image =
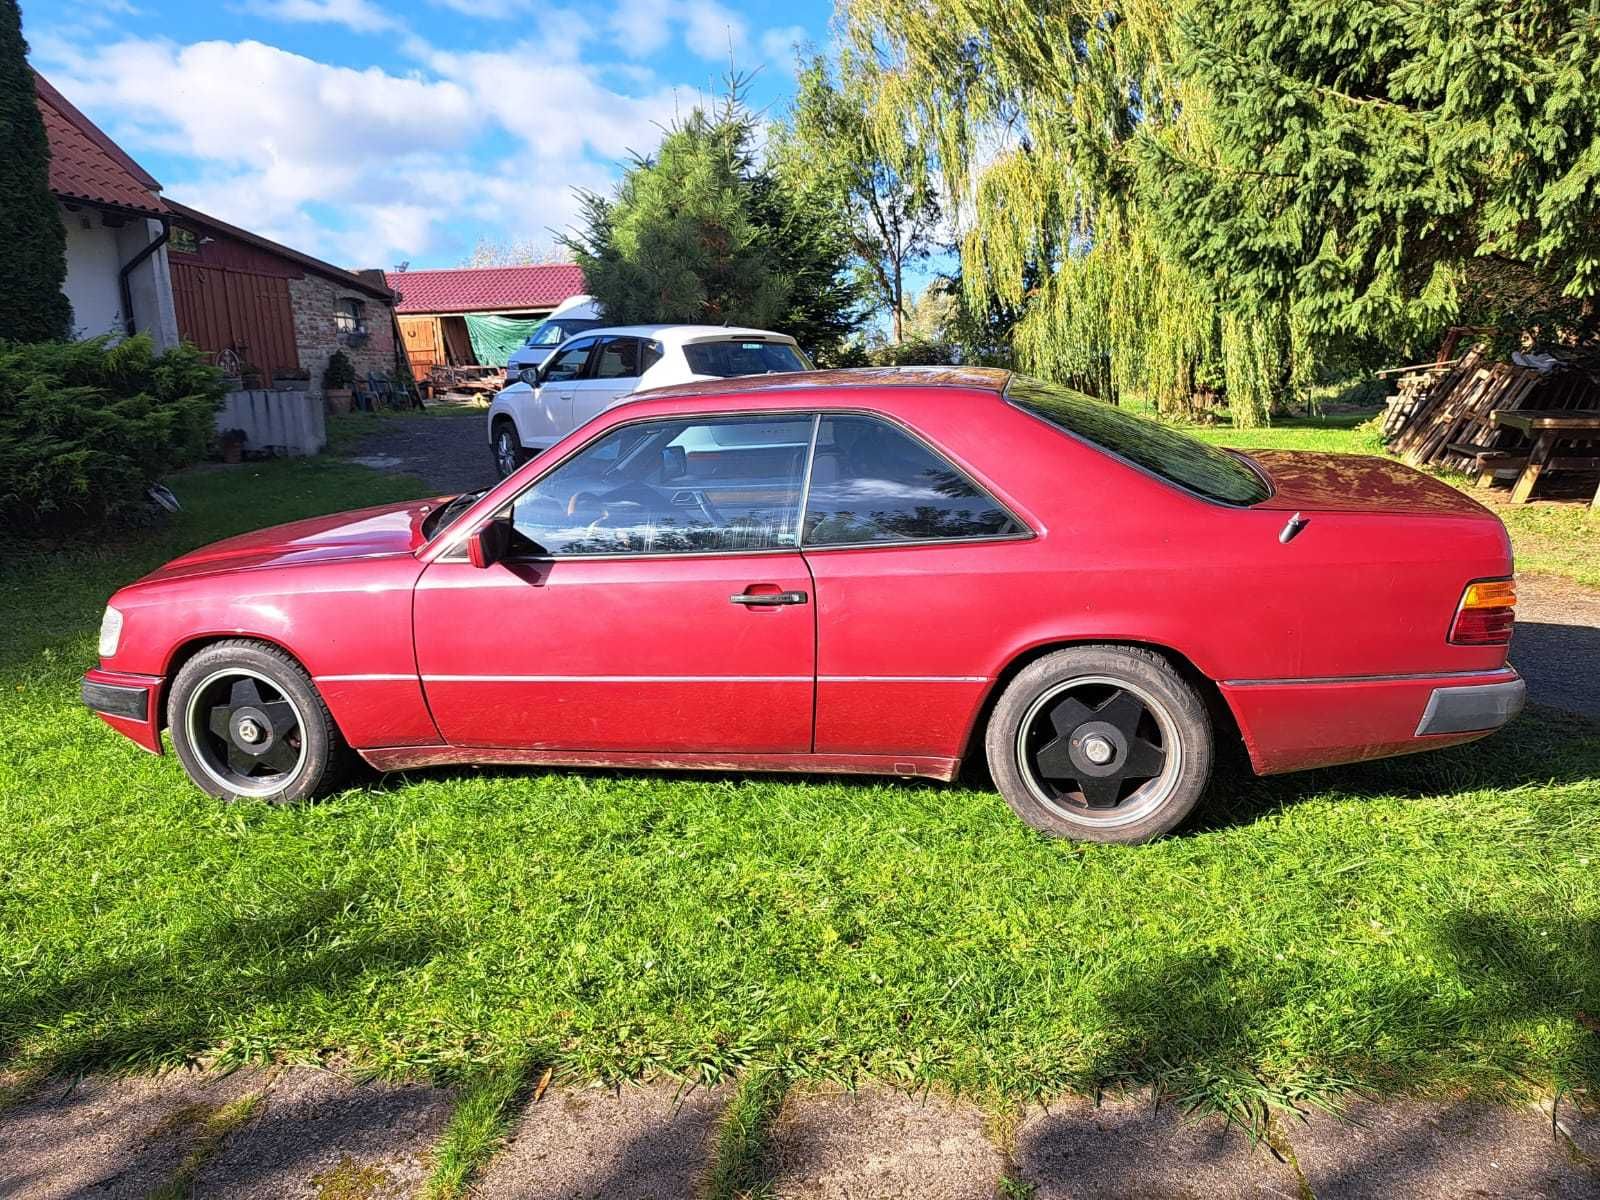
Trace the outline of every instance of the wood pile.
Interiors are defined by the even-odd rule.
[[[1408,410],[1396,415],[1394,406],[1384,428],[1391,450],[1411,466],[1430,466],[1472,471],[1519,465],[1514,433],[1494,427],[1490,415],[1495,409],[1520,409],[1548,378],[1535,369],[1504,362],[1486,361],[1482,347],[1474,347],[1453,364],[1426,368],[1411,376],[1402,376],[1398,386]]]

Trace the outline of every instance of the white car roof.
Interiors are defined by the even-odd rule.
[[[660,324],[600,327],[582,331],[572,337],[619,336],[647,337],[674,346],[714,340],[736,340],[742,338],[755,338],[788,344],[797,344],[791,336],[766,330],[741,327],[706,325],[677,325]]]

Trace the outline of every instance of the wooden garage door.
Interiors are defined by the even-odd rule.
[[[299,367],[288,279],[200,265],[174,260],[171,267],[176,313],[180,334],[201,349],[215,353],[232,348],[242,361],[268,371]]]

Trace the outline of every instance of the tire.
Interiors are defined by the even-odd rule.
[[[1209,780],[1213,758],[1214,732],[1202,697],[1158,654],[1132,647],[1089,644],[1052,653],[1023,669],[1000,696],[986,729],[986,756],[992,779],[1009,806],[1029,826],[1048,835],[1098,842],[1141,843],[1172,830],[1193,810]]]
[[[514,422],[508,418],[501,418],[495,422],[491,448],[499,478],[503,479],[507,477],[528,460],[529,456],[522,445]]]
[[[176,674],[167,701],[167,720],[176,754],[191,780],[206,793],[224,800],[257,799],[284,805],[334,790],[346,776],[353,757],[307,672],[289,654],[270,644],[248,640],[229,640],[209,645],[190,658]]]

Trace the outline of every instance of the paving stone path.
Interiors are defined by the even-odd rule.
[[[1286,1200],[1457,1200],[1498,1197],[1534,1200],[1600,1199],[1600,1110],[1581,1110],[1569,1100],[1521,1107],[1408,1101],[1358,1102],[1342,1121],[1320,1114],[1275,1122],[1269,1150],[1213,1118],[1195,1121],[1141,1096],[1065,1100],[998,1123],[968,1102],[868,1087],[856,1093],[795,1088],[767,1128],[756,1194],[783,1200],[1021,1200],[1211,1200],[1282,1197]],[[324,1070],[292,1069],[213,1075],[185,1071],[132,1079],[45,1080],[0,1111],[0,1195],[10,1200],[168,1196],[376,1200],[419,1195],[453,1103],[450,1094],[424,1085],[360,1084]],[[680,1200],[704,1195],[729,1094],[659,1082],[617,1090],[552,1088],[524,1110],[472,1192],[478,1197],[553,1200]]]

